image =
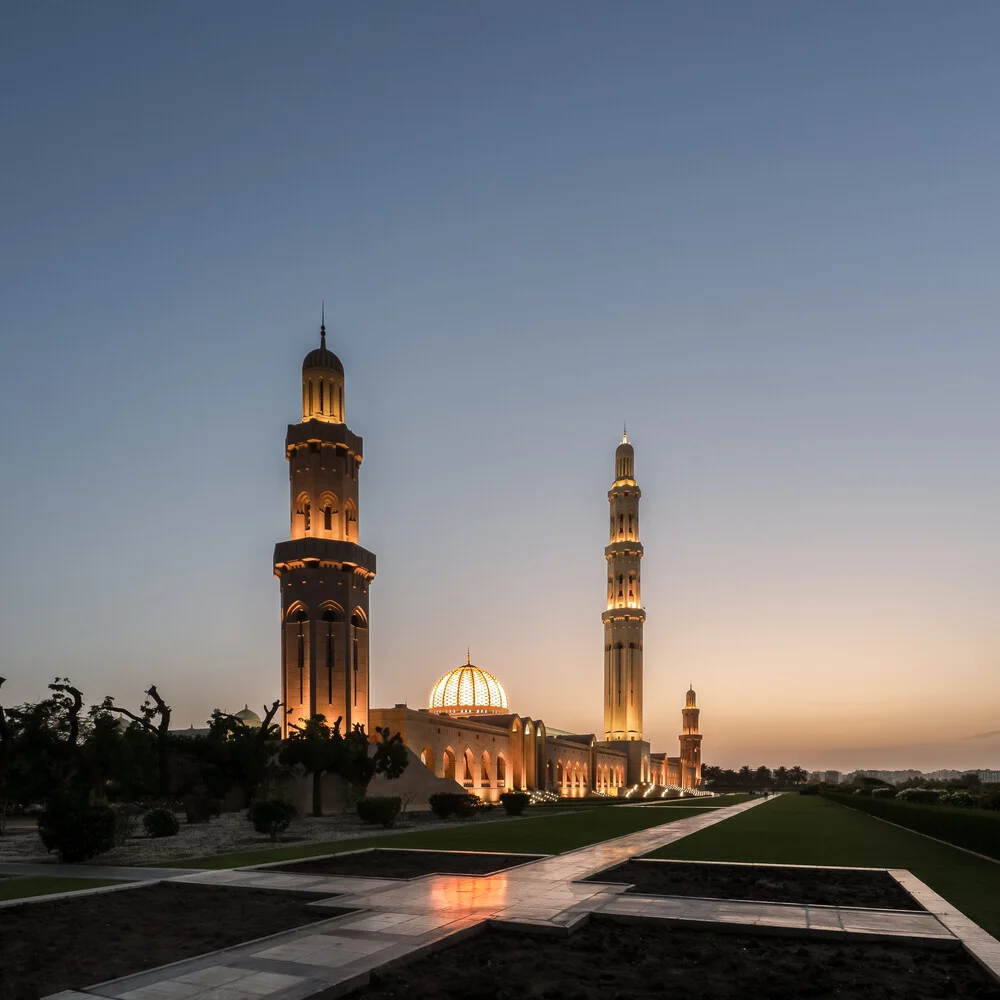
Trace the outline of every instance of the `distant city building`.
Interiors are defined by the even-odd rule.
[[[841,772],[834,770],[828,770],[824,772],[824,781],[829,784],[838,784],[841,780]]]
[[[700,713],[693,688],[686,692],[678,757],[651,753],[642,729],[643,687],[642,635],[645,612],[641,604],[638,520],[640,490],[634,478],[634,449],[624,434],[615,456],[615,479],[609,491],[611,535],[605,554],[608,567],[608,595],[604,621],[604,736],[549,731],[542,720],[510,712],[505,686],[491,673],[467,661],[445,674],[433,685],[427,709],[415,710],[402,703],[386,709],[369,707],[369,588],[375,576],[375,555],[359,545],[359,475],[363,440],[345,426],[344,370],[341,360],[327,348],[325,322],[320,329],[321,346],[307,354],[302,367],[302,421],[288,427],[285,448],[289,465],[291,538],[274,546],[274,571],[281,589],[281,693],[286,709],[282,735],[315,715],[342,720],[343,732],[360,722],[370,733],[381,726],[400,733],[413,758],[402,779],[425,793],[457,786],[492,800],[506,789],[549,790],[563,796],[632,794],[640,785],[644,796],[661,788],[695,789],[701,784]]]
[[[977,776],[982,783],[1000,783],[1000,770],[977,770],[979,771],[967,772]]]

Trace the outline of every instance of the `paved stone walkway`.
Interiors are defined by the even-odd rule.
[[[564,934],[595,911],[617,919],[670,919],[693,924],[735,924],[755,928],[769,927],[832,935],[919,940],[926,944],[948,945],[964,938],[957,926],[947,927],[947,903],[908,873],[910,891],[920,887],[933,906],[931,912],[874,910],[624,894],[625,886],[578,880],[663,846],[763,803],[763,799],[753,799],[483,877],[434,875],[407,881],[308,875],[257,869],[198,872],[179,876],[178,881],[329,892],[335,896],[310,905],[334,909],[356,908],[356,912],[343,914],[258,941],[74,992],[58,994],[59,1000],[92,1000],[96,997],[136,1000],[235,1000],[259,996],[279,1000],[302,1000],[335,987],[337,995],[366,981],[372,970],[400,960],[410,960],[476,932],[486,922],[523,926],[542,933]],[[986,934],[979,958],[1000,977],[1000,952],[994,967],[988,965],[990,941],[1000,949],[1000,944]]]

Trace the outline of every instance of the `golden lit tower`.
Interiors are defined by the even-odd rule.
[[[691,686],[686,694],[686,703],[682,713],[682,732],[680,736],[680,756],[682,768],[682,787],[687,788],[698,788],[701,781],[701,750],[702,736],[699,732],[699,721],[700,711],[696,704],[696,693]]]
[[[362,456],[362,439],[345,426],[344,369],[338,357],[327,348],[325,321],[321,327],[321,346],[307,354],[302,367],[302,421],[288,427],[285,444],[290,480],[290,540],[275,545],[274,570],[281,586],[281,693],[286,709],[283,731],[315,714],[325,715],[330,725],[339,717],[345,732],[358,722],[368,728],[369,688],[369,587],[375,576],[375,555],[358,545],[358,479]]]
[[[605,741],[642,740],[643,625],[645,616],[641,600],[640,567],[643,551],[639,538],[639,502],[641,493],[634,478],[634,451],[624,432],[622,440],[616,451],[615,479],[608,493],[610,508],[610,541],[605,551],[608,568],[607,593],[607,610],[602,614],[605,638],[605,679],[604,718]]]

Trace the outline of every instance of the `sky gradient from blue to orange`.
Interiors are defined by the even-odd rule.
[[[347,368],[347,423],[365,438],[360,539],[380,560],[372,597],[374,703],[424,705],[431,683],[466,654],[506,682],[514,709],[566,730],[591,731],[601,725],[603,558],[614,448],[627,418],[643,495],[646,727],[655,749],[674,751],[684,690],[693,679],[703,710],[706,762],[838,767],[1000,767],[1000,429],[998,60],[997,5],[728,3],[372,4],[9,4],[0,43],[3,154],[0,158],[0,514],[5,562],[0,610],[5,703],[39,697],[53,675],[69,675],[95,701],[108,692],[134,706],[155,681],[182,725],[275,696],[278,592],[270,573],[271,545],[289,534],[283,429],[298,417],[300,359],[315,343],[323,296],[333,345]]]

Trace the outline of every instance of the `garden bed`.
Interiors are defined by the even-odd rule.
[[[587,881],[629,883],[635,887],[629,891],[647,894],[889,909],[918,910],[923,908],[886,872],[823,868],[803,868],[774,866],[684,863],[636,858],[592,876]]]
[[[357,876],[396,879],[409,879],[431,874],[488,875],[516,865],[538,860],[541,856],[442,851],[387,849],[374,849],[354,853],[271,866],[267,870],[304,874]]]
[[[0,910],[0,997],[9,1000],[33,998],[68,989],[77,989],[276,933],[337,915],[337,909],[307,907],[307,903],[323,895],[169,882],[132,889],[32,903]]]
[[[752,936],[683,929],[667,922],[616,923],[595,918],[567,939],[492,929],[412,963],[373,973],[370,984],[351,996],[364,1000],[494,1000],[499,997],[526,997],[562,1000],[647,1000],[682,996],[687,1000],[795,1000],[835,997],[841,1000],[938,1000],[1000,1000],[1000,989],[961,949],[943,950],[865,942],[845,944],[777,936]]]

